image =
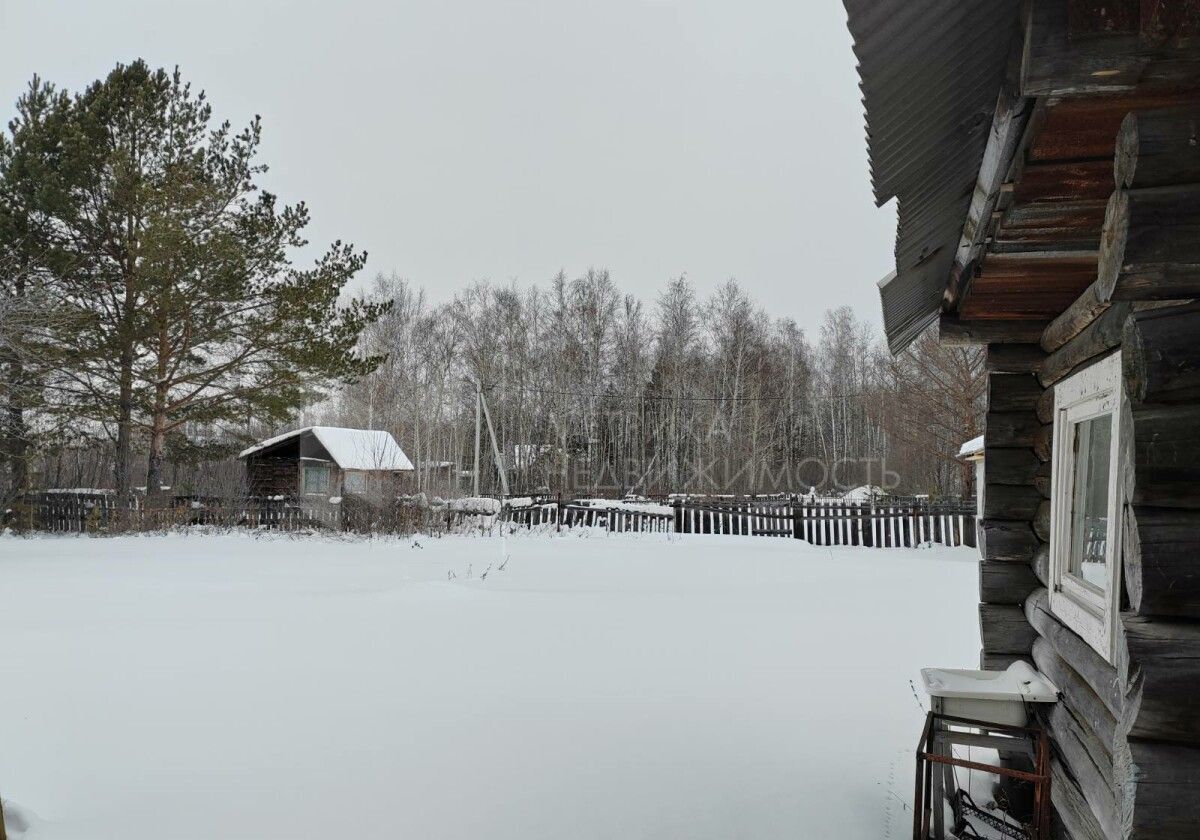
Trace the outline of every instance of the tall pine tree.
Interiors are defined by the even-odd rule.
[[[255,162],[262,132],[258,118],[238,133],[226,122],[213,127],[211,107],[203,93],[194,93],[179,75],[136,62],[118,67],[75,99],[66,133],[63,172],[72,190],[61,221],[74,250],[71,268],[60,279],[64,297],[82,320],[76,336],[80,363],[68,372],[80,409],[115,428],[117,490],[128,494],[134,435],[141,433],[148,439],[147,490],[159,489],[168,435],[189,421],[212,423],[238,416],[277,420],[335,380],[351,380],[374,368],[379,359],[359,357],[354,350],[359,333],[384,307],[356,302],[338,306],[341,289],[363,265],[366,254],[338,241],[310,269],[293,266],[291,252],[303,246],[308,214],[304,205],[282,206],[254,183],[266,167]]]
[[[50,374],[64,363],[66,315],[55,303],[55,277],[61,272],[63,249],[56,220],[66,200],[61,178],[63,129],[69,108],[69,97],[35,77],[16,104],[17,116],[8,124],[9,135],[0,134],[0,398],[3,402],[0,426],[6,476],[2,497],[6,505],[28,487],[30,454],[40,438],[31,425],[31,413],[41,410],[44,417]],[[39,431],[42,437],[53,431],[53,424],[43,422]]]

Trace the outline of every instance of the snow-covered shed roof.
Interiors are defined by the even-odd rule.
[[[341,469],[352,470],[393,471],[414,469],[412,463],[389,432],[383,431],[317,426],[311,426],[285,433],[263,441],[244,450],[238,456],[243,458],[305,434],[311,433]]]
[[[958,458],[969,460],[976,460],[983,457],[984,449],[984,436],[980,435],[962,444],[958,453]]]

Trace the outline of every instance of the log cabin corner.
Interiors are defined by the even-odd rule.
[[[943,341],[986,345],[989,377],[980,540],[981,667],[996,670],[1025,659],[1056,683],[1061,699],[1038,716],[1051,741],[1051,836],[1063,838],[1200,838],[1200,305],[1200,145],[1200,4],[1189,0],[845,0],[863,91],[871,174],[876,202],[897,201],[896,267],[880,285],[887,341],[895,353],[935,324]]]

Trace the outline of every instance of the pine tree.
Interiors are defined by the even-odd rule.
[[[8,124],[9,135],[0,135],[0,371],[0,396],[4,400],[0,423],[7,480],[4,488],[6,503],[28,487],[28,458],[37,438],[30,425],[30,413],[45,406],[48,374],[62,363],[64,315],[54,304],[53,283],[56,268],[61,268],[61,249],[54,218],[65,200],[58,174],[62,155],[61,135],[69,104],[67,95],[35,77],[17,103],[17,116]],[[43,422],[41,431],[44,437],[53,428]]]
[[[76,199],[66,223],[79,250],[77,269],[64,279],[70,301],[88,320],[78,339],[88,363],[72,377],[82,405],[116,426],[117,491],[128,493],[132,439],[136,429],[148,437],[147,488],[152,493],[159,489],[168,436],[188,422],[212,423],[248,415],[267,422],[281,419],[333,380],[353,380],[378,365],[379,357],[361,357],[353,351],[363,327],[377,318],[387,304],[337,303],[342,289],[364,263],[366,254],[338,241],[309,269],[295,267],[290,253],[307,244],[302,235],[310,217],[304,204],[280,206],[275,196],[258,189],[254,179],[267,169],[255,160],[262,132],[258,117],[236,134],[228,122],[212,127],[212,110],[203,93],[195,94],[177,71],[152,70],[139,61],[118,67],[75,100],[68,142],[69,164]]]

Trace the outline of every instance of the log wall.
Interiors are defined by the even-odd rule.
[[[1200,482],[1200,363],[1195,348],[1200,337],[1200,308],[1185,302],[1160,308],[1104,309],[1071,340],[1089,342],[1095,354],[1059,366],[1044,362],[1040,370],[1077,371],[1121,348],[1123,383],[1129,402],[1123,433],[1126,437],[1122,544],[1118,547],[1123,595],[1115,663],[1108,663],[1050,611],[1047,592],[1049,557],[1049,505],[1040,505],[1029,523],[1033,536],[1007,522],[984,531],[1003,530],[1005,550],[995,555],[1014,562],[1034,545],[1030,570],[1035,582],[1022,611],[1034,633],[1030,650],[1033,661],[1062,691],[1061,702],[1042,717],[1055,745],[1055,825],[1059,837],[1160,838],[1191,836],[1200,820],[1200,646]],[[984,611],[985,663],[999,664],[986,643],[1001,634],[1020,641],[1021,637],[1007,616]],[[1042,393],[1034,410],[1041,420],[1053,421],[1053,399]],[[987,555],[982,561],[988,597],[998,597]],[[1003,507],[1012,522],[1025,515],[1029,506],[1012,501]],[[1034,485],[1048,497],[1048,487],[1035,476]],[[1051,387],[1067,373],[1047,381]]]
[[[1033,564],[1042,545],[1034,526],[1044,498],[1036,480],[1043,462],[1035,448],[1043,426],[1036,413],[1044,391],[1035,374],[1046,355],[1039,350],[1025,352],[1022,366],[1012,354],[995,344],[988,348],[988,358],[1003,356],[1003,364],[993,364],[988,375],[988,399],[985,429],[984,488],[980,538],[981,558],[979,568],[981,651],[981,667],[993,667],[1019,659],[1030,660],[1035,634],[1024,618],[1022,604],[1039,585]]]
[[[1124,123],[1102,241],[1097,281],[1044,330],[1035,352],[1028,344],[989,346],[989,396],[985,442],[985,504],[980,531],[981,666],[999,668],[1018,658],[1029,659],[1061,689],[1061,701],[1041,715],[1053,743],[1053,794],[1055,837],[1157,840],[1200,835],[1200,529],[1200,307],[1189,299],[1200,292],[1200,189],[1200,157],[1196,151],[1200,118],[1195,109],[1133,114]],[[1123,419],[1122,534],[1118,552],[1122,598],[1113,663],[1107,662],[1049,609],[1050,466],[1055,384],[1120,349],[1128,409]]]

